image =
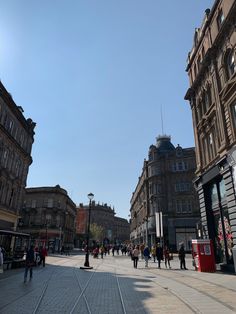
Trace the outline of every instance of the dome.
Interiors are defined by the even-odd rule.
[[[161,135],[156,138],[157,142],[156,145],[158,153],[164,153],[174,151],[175,149],[174,145],[171,142],[171,137],[166,135]]]

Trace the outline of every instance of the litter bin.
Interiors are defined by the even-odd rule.
[[[194,264],[196,270],[202,272],[215,272],[216,270],[214,252],[212,240],[208,239],[193,239],[192,242],[192,252]]]

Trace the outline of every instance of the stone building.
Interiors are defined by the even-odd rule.
[[[151,145],[149,149],[149,155],[148,160],[144,160],[142,172],[137,185],[131,199],[131,241],[134,243],[148,243],[150,245],[154,244],[158,241],[168,244],[173,250],[177,250],[179,243],[183,242],[187,250],[191,250],[191,240],[196,237],[196,225],[200,218],[199,207],[197,195],[192,182],[194,178],[194,173],[196,168],[195,159],[195,148],[183,148],[180,146],[174,147],[169,136],[162,135],[157,138],[156,145]]]
[[[103,233],[101,236],[102,240],[108,243],[121,243],[130,239],[130,229],[128,221],[125,219],[115,216],[115,210],[106,204],[99,204],[92,200],[91,208],[90,221],[90,225],[95,224],[102,227]],[[89,206],[81,204],[77,209],[77,234],[78,246],[81,246],[81,244],[86,238],[87,233],[88,213]]]
[[[16,231],[18,225],[19,211],[22,205],[29,167],[32,162],[31,151],[34,140],[34,129],[36,124],[30,119],[26,119],[24,116],[22,107],[16,105],[12,97],[0,81],[0,170],[0,229],[3,230]]]
[[[58,251],[62,246],[72,248],[74,247],[76,220],[76,206],[68,195],[66,190],[62,189],[58,184],[54,187],[41,187],[27,188],[25,193],[24,204],[21,210],[21,228],[22,232],[30,233],[32,239],[34,239],[35,245],[40,246],[45,243],[52,251]]]
[[[236,243],[236,214],[235,191],[236,147],[236,36],[235,28],[236,22],[236,2],[232,0],[216,0],[211,10],[207,9],[201,26],[195,30],[193,47],[188,56],[187,72],[189,77],[190,86],[184,98],[189,100],[192,112],[193,124],[195,138],[197,167],[196,172],[196,187],[199,195],[202,227],[201,231],[204,238],[212,238],[215,249],[216,263],[221,263],[229,267],[233,262],[232,248]]]

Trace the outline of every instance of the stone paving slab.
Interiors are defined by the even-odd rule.
[[[23,269],[12,273],[4,274],[4,278],[0,276],[0,313],[18,314],[37,313],[73,313],[89,313],[114,314],[129,313],[133,314],[163,313],[173,314],[180,313],[186,314],[193,313],[236,313],[236,276],[217,273],[201,273],[194,271],[191,262],[191,258],[187,259],[188,271],[180,271],[177,257],[171,263],[172,269],[158,269],[156,263],[150,261],[148,269],[144,267],[144,261],[139,260],[138,268],[134,269],[130,257],[124,256],[106,256],[103,260],[90,258],[90,264],[94,268],[90,270],[79,269],[84,263],[84,256],[80,255],[71,256],[48,256],[46,268],[34,268],[34,277],[31,282],[23,283]],[[43,292],[45,292],[40,303],[39,302]],[[85,298],[81,295],[83,290]],[[37,312],[35,309],[38,303]]]

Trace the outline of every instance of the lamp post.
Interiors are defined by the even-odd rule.
[[[89,206],[88,217],[87,234],[87,246],[85,258],[84,268],[88,269],[92,269],[94,267],[90,267],[89,262],[89,242],[90,226],[90,219],[92,203],[92,200],[94,196],[94,194],[90,193],[88,194],[89,202]],[[81,268],[83,268],[82,266]]]

